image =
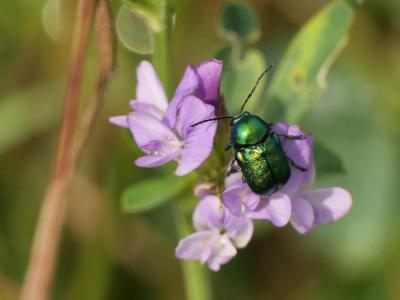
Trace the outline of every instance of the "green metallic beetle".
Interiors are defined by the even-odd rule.
[[[280,139],[280,135],[290,139],[304,139],[304,136],[295,136],[279,134],[272,132],[272,123],[267,123],[259,117],[243,110],[246,104],[254,92],[261,78],[269,71],[272,65],[259,76],[259,77],[243,104],[239,113],[234,116],[222,116],[198,122],[190,126],[196,126],[206,122],[227,118],[232,119],[230,144],[225,149],[234,148],[234,157],[231,164],[231,169],[228,174],[232,172],[235,162],[237,162],[242,172],[245,181],[253,192],[260,195],[270,195],[278,190],[287,183],[290,177],[291,173],[290,165],[302,171],[306,171],[306,169],[295,164],[292,159],[288,157],[284,151]]]

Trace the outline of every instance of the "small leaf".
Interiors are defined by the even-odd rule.
[[[223,6],[220,18],[220,22],[221,30],[224,36],[230,41],[234,41],[238,39],[245,41],[255,41],[259,36],[259,27],[258,20],[257,16],[252,7],[245,3],[227,3]]]
[[[73,25],[70,21],[74,19],[73,13],[75,8],[69,1],[59,0],[47,0],[43,8],[42,13],[42,22],[45,29],[50,38],[57,42],[67,40],[68,36]]]
[[[153,32],[150,25],[147,21],[146,18],[138,14],[133,10],[129,9],[128,5],[122,5],[118,14],[116,22],[116,30],[119,38],[123,45],[130,50],[137,53],[142,54],[150,54],[153,52],[154,44],[154,39]]]
[[[307,23],[295,37],[286,51],[277,71],[272,81],[267,97],[271,102],[272,106],[283,105],[283,110],[286,115],[284,118],[291,123],[296,123],[301,119],[310,111],[324,89],[326,75],[330,67],[339,53],[345,46],[350,25],[353,18],[353,12],[350,5],[342,1],[336,1],[325,8]],[[273,108],[269,111],[275,111]]]
[[[338,155],[323,144],[319,142],[314,142],[314,156],[316,167],[316,173],[320,176],[335,174],[342,174],[346,172],[343,161],[341,159]]]
[[[186,177],[171,176],[167,177],[160,177],[143,181],[130,186],[123,192],[121,199],[122,211],[128,213],[135,213],[147,211],[165,203],[170,200],[172,200],[189,185],[191,181]]]
[[[128,8],[136,14],[141,16],[146,19],[147,23],[150,25],[151,29],[155,32],[161,32],[164,28],[164,21],[166,13],[167,7],[167,0],[125,0],[123,1],[128,7]]]
[[[261,52],[255,48],[247,51],[243,59],[239,60],[234,60],[230,59],[230,51],[225,50],[221,51],[219,55],[224,62],[224,67],[221,82],[221,92],[224,97],[226,106],[229,114],[233,115],[238,113],[245,99],[249,93],[258,77],[266,68],[266,62]],[[246,106],[246,110],[250,111],[254,111],[258,104],[257,102],[263,90],[264,81],[261,81],[251,99]]]

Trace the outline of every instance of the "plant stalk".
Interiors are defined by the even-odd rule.
[[[49,298],[56,264],[65,211],[67,190],[76,171],[78,159],[83,151],[102,99],[107,82],[108,76],[114,65],[111,25],[111,20],[106,0],[80,0],[78,4],[72,51],[72,59],[65,98],[64,107],[53,173],[48,185],[40,212],[32,247],[30,260],[20,296],[21,300],[45,300]],[[100,62],[99,75],[94,93],[91,101],[83,112],[83,120],[77,130],[80,86],[82,81],[84,60],[94,17],[96,10],[96,34],[97,48]]]
[[[204,266],[197,262],[188,261],[182,260],[181,263],[185,288],[186,300],[212,300],[212,291],[209,279],[209,273],[208,269]],[[179,238],[183,238],[188,235],[192,233],[192,227],[190,223],[186,217],[184,212],[179,209],[178,205],[175,204],[175,209],[174,213],[175,221]]]
[[[164,0],[165,7],[164,16],[164,30],[155,34],[155,45],[153,59],[153,63],[166,89],[167,95],[171,96],[173,92],[171,73],[171,47],[172,25],[172,9],[168,0]],[[182,267],[185,290],[187,300],[208,300],[212,299],[212,295],[208,275],[208,270],[197,262],[182,261]],[[190,223],[187,221],[185,212],[182,211],[176,206],[174,210],[175,221],[177,228],[178,235],[181,239],[192,232]]]

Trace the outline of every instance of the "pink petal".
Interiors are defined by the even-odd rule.
[[[154,116],[148,113],[142,112],[134,112],[128,115],[128,121],[130,130],[136,142],[140,148],[143,148],[151,142],[158,141],[165,144],[168,150],[168,153],[174,152],[179,148],[180,142],[174,133],[162,122]],[[146,151],[146,149],[142,149],[142,150]]]
[[[152,65],[147,61],[142,61],[137,68],[137,77],[136,98],[138,102],[149,104],[155,106],[159,110],[163,112],[167,109],[168,102],[163,86]]]
[[[131,108],[137,111],[146,112],[155,116],[159,119],[161,120],[163,116],[164,112],[154,105],[152,104],[141,102],[140,102],[136,100],[131,100],[130,103]]]
[[[150,155],[141,157],[135,160],[135,162],[136,166],[140,167],[144,167],[148,168],[157,167],[165,164],[172,160],[176,159],[180,152],[176,151],[163,155]]]
[[[246,246],[250,240],[253,234],[253,230],[254,228],[252,220],[242,217],[237,217],[229,213],[229,211],[225,211],[224,226],[226,230],[229,237],[237,248],[242,248]]]
[[[246,183],[245,194],[243,201],[242,199],[243,206],[244,206],[246,211],[249,210],[251,210],[252,211],[257,209],[259,205],[261,200],[261,196],[251,191],[247,184]]]
[[[113,124],[121,127],[128,128],[128,116],[124,115],[122,116],[114,116],[109,118],[109,122]]]
[[[220,229],[223,225],[223,208],[220,201],[218,197],[214,195],[209,195],[200,200],[193,213],[193,225],[197,231],[207,230],[211,230],[216,228]]]
[[[232,243],[226,235],[222,235],[220,238],[215,240],[214,243],[213,248],[213,252],[209,259],[208,260],[208,264],[209,268],[213,271],[219,271],[221,265],[226,263],[230,260],[237,254],[237,250],[236,249]]]
[[[286,135],[288,131],[289,125],[287,123],[283,122],[275,122],[277,123],[273,123],[272,127],[272,131],[278,134],[284,134]]]
[[[280,227],[284,226],[289,222],[291,215],[291,211],[292,207],[290,199],[287,195],[278,192],[274,194],[269,197],[262,197],[259,207],[255,210],[246,212],[246,217],[254,219],[266,219],[271,221],[275,226]]]
[[[260,196],[252,192],[247,184],[243,181],[242,174],[240,172],[229,175],[225,179],[225,184],[226,188],[222,195],[222,200],[225,206],[233,215],[237,216],[241,216],[247,213],[247,211],[252,211],[257,208],[260,202]]]
[[[208,118],[213,115],[213,107],[204,103],[193,96],[188,96],[182,106],[179,115],[179,120],[177,123],[178,128],[177,129],[178,132],[184,133],[184,145],[181,153],[181,157],[178,160],[179,165],[175,173],[176,175],[181,176],[186,174],[192,171],[201,165],[208,157],[211,154],[217,126],[216,122],[205,123],[199,126],[193,127],[189,127],[199,119]],[[195,117],[193,114],[195,111]]]
[[[172,100],[168,107],[164,116],[164,122],[170,126],[171,128],[175,127],[177,113],[180,108],[185,97],[193,94],[197,90],[199,82],[198,76],[193,66],[189,65],[186,70],[184,75],[176,90]]]
[[[310,203],[314,210],[314,225],[319,225],[334,221],[344,216],[349,210],[352,204],[352,198],[349,192],[341,188],[335,187],[333,188],[329,188],[312,190],[302,193],[302,197],[304,197]]]
[[[226,177],[225,178],[225,182],[224,182],[226,190],[227,189],[233,187],[240,186],[240,187],[245,185],[246,184],[243,180],[243,176],[241,172],[235,172]]]
[[[217,122],[213,122],[205,123],[194,127],[190,127],[195,123],[207,119],[215,117],[214,111],[215,111],[214,107],[210,105],[206,104],[198,98],[194,96],[186,96],[183,100],[181,105],[179,109],[178,109],[176,122],[174,127],[182,138],[185,138],[190,132],[194,131],[198,128],[205,127],[208,125],[213,124],[216,128]]]
[[[296,230],[300,233],[303,234],[309,231],[313,227],[314,219],[314,215],[313,208],[305,198],[299,197],[294,198],[296,199],[292,199],[292,212],[291,223]]]
[[[193,94],[198,88],[199,80],[198,76],[195,69],[192,65],[189,65],[186,69],[184,74],[175,92],[175,95],[183,95],[185,96]]]
[[[277,122],[272,125],[272,131],[276,133],[281,135],[298,136],[305,136],[305,139],[289,139],[282,136],[280,137],[284,151],[288,157],[294,161],[298,166],[302,167],[307,168],[311,165],[313,153],[312,152],[312,137],[310,134],[306,134],[296,125],[289,125],[283,122]]]
[[[243,213],[243,208],[242,204],[243,198],[243,187],[241,186],[234,186],[230,188],[227,188],[222,194],[222,201],[224,205],[233,215],[237,216],[241,216]]]
[[[202,231],[191,234],[180,241],[175,251],[175,255],[180,259],[193,260],[200,260],[205,257],[205,252],[209,252],[210,247],[213,247],[212,241],[216,238],[214,238],[215,233],[212,231]]]
[[[222,68],[222,61],[217,60],[213,59],[214,60],[209,60],[202,63],[196,68],[197,73],[199,77],[199,90],[198,88],[197,96],[205,102],[216,106],[218,102],[219,98],[219,91],[220,83]]]
[[[298,126],[290,126],[288,130],[288,135],[297,136],[306,136],[306,139],[299,139],[291,140],[284,137],[280,140],[283,140],[283,145],[284,151],[288,157],[292,160],[299,166],[308,169],[311,164],[313,156],[312,147],[312,136],[308,134],[306,135],[300,130]]]
[[[293,167],[291,167],[291,175],[288,182],[280,189],[280,192],[284,193],[291,197],[297,194],[308,182],[312,175],[308,174],[312,169],[305,172],[299,170]]]

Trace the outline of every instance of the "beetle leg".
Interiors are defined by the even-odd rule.
[[[291,158],[287,156],[287,158],[292,165],[292,166],[301,171],[304,172],[308,171],[309,170],[296,164]]]
[[[234,155],[230,165],[231,168],[233,168],[236,161],[236,155]]]
[[[278,134],[278,136],[281,136],[286,138],[290,140],[302,140],[306,138],[306,136],[302,135],[292,135]]]
[[[225,148],[225,151],[229,151],[227,150],[231,149],[232,145],[230,142]]]
[[[237,172],[238,170],[236,165],[235,167],[236,157],[237,156],[234,156],[230,164],[229,170],[227,171],[226,176],[228,176],[232,174]]]

